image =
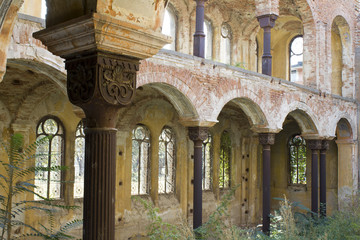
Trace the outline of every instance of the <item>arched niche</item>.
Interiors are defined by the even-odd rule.
[[[331,70],[332,68],[331,81],[331,89],[332,93],[340,96],[349,97],[353,97],[353,80],[351,68],[353,61],[351,55],[352,51],[352,46],[350,30],[349,26],[345,19],[341,16],[336,16],[333,21],[331,28],[331,49],[332,63]]]
[[[338,202],[339,210],[343,209],[346,204],[346,202],[350,200],[351,196],[357,191],[358,185],[358,166],[357,149],[357,145],[353,138],[353,131],[349,122],[347,119],[342,118],[338,121],[336,132],[336,142],[338,150]]]

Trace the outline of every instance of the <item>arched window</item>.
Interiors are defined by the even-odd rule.
[[[164,18],[162,28],[162,33],[166,35],[171,36],[173,39],[172,43],[168,44],[167,44],[163,47],[164,49],[173,50],[175,51],[176,49],[176,15],[173,7],[169,4],[168,5],[165,10]]]
[[[290,138],[288,145],[289,149],[290,180],[290,184],[306,184],[306,143],[304,138],[297,134]]]
[[[212,138],[210,134],[209,134],[207,139],[203,142],[202,149],[202,157],[203,155],[202,164],[202,189],[205,190],[211,190],[212,186]]]
[[[301,36],[295,36],[290,42],[289,53],[290,61],[290,81],[293,82],[302,82],[303,80],[303,37]]]
[[[221,136],[220,149],[220,156],[219,177],[219,188],[226,189],[224,188],[229,188],[231,185],[231,149],[232,151],[230,135],[228,131],[224,131]]]
[[[63,161],[65,145],[64,138],[64,128],[62,123],[57,117],[53,116],[47,116],[42,118],[38,124],[36,134],[37,140],[48,137],[48,141],[43,142],[41,145],[37,146],[36,153],[35,165],[37,169],[35,173],[35,184],[37,187],[34,192],[43,197],[56,199],[62,197],[61,190],[61,171],[56,169],[63,165]],[[35,200],[40,200],[41,198],[35,195]]]
[[[85,171],[84,173],[85,167],[85,138],[83,122],[81,120],[77,126],[75,136],[75,144],[74,165],[75,172],[74,187],[74,198],[82,198],[84,193],[84,177]]]
[[[132,165],[131,188],[131,195],[138,195],[149,194],[150,170],[149,172],[150,164],[150,131],[146,127],[142,125],[138,125],[132,132]]]
[[[212,40],[213,36],[212,25],[210,21],[206,19],[204,20],[204,24],[205,42],[205,58],[208,59],[212,59]]]
[[[175,152],[176,150],[175,141],[175,137],[174,133],[172,129],[168,127],[164,127],[160,135],[159,140],[159,172],[158,193],[170,193],[174,192],[175,188],[175,176],[176,156]]]
[[[221,27],[221,33],[220,52],[220,60],[222,63],[229,64],[231,63],[231,30],[230,26],[226,23],[223,23]]]

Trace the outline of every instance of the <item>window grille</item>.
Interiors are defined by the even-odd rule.
[[[173,131],[170,127],[165,127],[162,131],[159,138],[159,172],[158,193],[170,193],[174,192],[175,188],[175,168],[176,164],[175,147],[176,149],[175,142],[175,136]]]
[[[41,119],[37,127],[37,133],[36,131],[37,140],[41,139],[45,137],[49,137],[47,141],[43,142],[41,145],[37,146],[36,153],[35,165],[38,169],[36,170],[35,175],[35,184],[38,188],[35,188],[35,193],[43,197],[56,199],[62,197],[61,190],[61,182],[62,178],[60,169],[56,170],[55,168],[59,168],[63,163],[64,151],[65,147],[64,138],[64,129],[63,125],[60,120],[56,117],[52,116],[48,116]],[[34,197],[35,200],[40,200],[41,198],[36,195]],[[43,168],[42,170],[38,168]]]
[[[212,138],[211,134],[209,134],[207,139],[203,142],[202,151],[202,157],[203,155],[202,164],[202,189],[205,190],[211,190],[212,186]]]
[[[304,138],[297,134],[290,139],[288,145],[289,149],[290,175],[290,184],[306,184],[306,143]]]
[[[84,190],[84,185],[85,163],[85,138],[83,121],[80,121],[78,125],[77,126],[75,136],[75,144],[74,165],[75,175],[74,182],[74,198],[83,198]]]
[[[222,189],[229,188],[231,185],[231,149],[232,151],[230,135],[228,131],[224,131],[221,136],[220,150],[220,154],[219,179],[219,187]]]
[[[149,172],[150,162],[150,132],[146,127],[142,125],[138,125],[132,132],[132,164],[131,187],[131,195],[140,195],[149,194],[150,170]]]

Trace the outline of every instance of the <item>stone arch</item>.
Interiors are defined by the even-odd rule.
[[[9,59],[8,62],[8,66],[12,67],[18,67],[26,69],[43,75],[47,78],[48,81],[54,83],[57,87],[63,94],[67,94],[66,85],[66,73],[57,68],[46,63],[46,61],[42,62],[37,61],[32,59]]]
[[[331,122],[330,123],[330,132],[332,136],[337,136],[338,134],[338,125],[341,121],[341,123],[347,125],[347,129],[351,130],[351,135],[352,139],[356,139],[356,125],[349,114],[345,112],[344,112],[333,118]]]
[[[246,115],[250,124],[252,129],[255,131],[263,129],[268,127],[268,122],[264,113],[260,107],[259,105],[249,98],[245,97],[239,97],[230,99],[224,98],[218,105],[214,112],[213,111],[214,116],[210,119],[216,119],[218,115],[219,115],[221,111],[227,103],[231,102],[237,105]]]
[[[332,60],[331,88],[331,93],[346,97],[353,97],[354,92],[353,85],[353,73],[352,68],[353,64],[352,51],[352,40],[350,28],[348,23],[343,16],[338,15],[333,19],[331,27],[331,51]]]
[[[294,118],[298,124],[301,130],[303,135],[317,135],[318,133],[318,127],[316,126],[319,126],[316,116],[308,106],[304,104],[297,102],[295,103],[290,105],[289,107],[289,111],[285,114],[282,116],[284,117],[279,120],[279,122],[284,123],[285,120],[288,115]]]
[[[343,118],[342,118],[338,121],[336,129],[336,135],[338,140],[351,139],[349,140],[353,139],[353,131],[351,125],[347,119]]]
[[[199,117],[197,111],[191,102],[186,95],[184,95],[182,91],[171,85],[164,83],[151,83],[147,85],[155,89],[164,95],[171,103],[177,111],[181,119],[198,119]]]
[[[190,86],[193,84],[198,84],[193,82],[190,74],[181,79],[172,74],[168,72],[156,71],[148,71],[145,69],[138,74],[137,81],[137,86],[139,87],[147,85],[155,89],[164,95],[173,105],[178,112],[180,118],[191,119],[199,119],[199,114],[195,105],[197,96],[198,94],[192,89],[198,89],[198,86]],[[150,63],[147,67],[151,68]]]

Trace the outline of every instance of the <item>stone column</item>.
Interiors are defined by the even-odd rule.
[[[329,143],[327,140],[323,140],[322,142],[322,146],[320,152],[320,215],[323,217],[327,216],[326,215],[326,194],[327,190],[326,185],[326,152],[329,148]]]
[[[202,153],[202,149],[203,141],[207,139],[208,135],[208,127],[189,127],[189,137],[194,143],[194,178],[193,187],[194,191],[193,198],[193,229],[199,228],[202,224],[202,157],[203,159]]]
[[[99,13],[101,9],[91,13],[57,25],[53,22],[51,27],[33,34],[35,38],[40,39],[50,52],[66,59],[65,64],[67,71],[67,90],[69,99],[73,104],[82,108],[86,116],[85,123],[85,154],[84,211],[83,239],[90,240],[97,240],[102,239],[115,240],[115,192],[116,170],[116,124],[118,120],[118,112],[120,108],[129,104],[135,94],[136,84],[136,73],[139,68],[139,60],[150,57],[158,52],[170,39],[164,35],[112,17],[108,15]],[[65,19],[68,15],[66,7],[69,2],[64,1],[63,9],[59,9],[59,15]],[[63,18],[52,15],[51,19],[57,22]],[[124,4],[121,0],[118,4]],[[53,14],[55,10],[51,8]]]
[[[262,226],[263,233],[269,235],[270,233],[270,211],[271,195],[270,191],[271,159],[271,145],[273,145],[275,141],[275,134],[273,133],[260,133],[259,136],[259,141],[260,143],[263,147],[263,228]]]
[[[197,56],[203,58],[205,57],[205,42],[204,23],[204,5],[206,0],[196,0],[196,25],[194,37],[194,41],[193,52],[194,56]]]
[[[259,16],[257,18],[260,24],[260,27],[263,28],[264,32],[263,46],[262,67],[262,73],[266,75],[271,76],[272,74],[272,66],[271,45],[271,28],[273,28],[275,24],[275,20],[277,19],[277,16],[273,14],[269,14],[265,15]]]
[[[138,69],[139,61],[112,54],[107,54],[97,51],[92,53],[67,59],[65,65],[68,72],[67,79],[67,86],[68,96],[71,102],[84,110],[86,116],[85,123],[85,170],[84,193],[84,226],[83,239],[115,239],[114,235],[115,221],[115,190],[116,168],[116,123],[118,118],[117,114],[120,106],[124,106],[130,102],[135,93],[136,85],[136,72]]]
[[[311,210],[314,214],[316,217],[318,213],[318,152],[322,147],[322,141],[320,140],[308,140],[308,145],[312,152],[311,167]]]

